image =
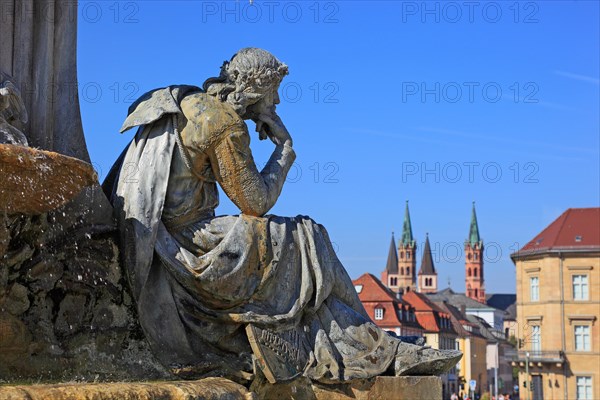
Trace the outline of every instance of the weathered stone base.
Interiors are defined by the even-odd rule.
[[[378,377],[371,379],[358,380],[346,385],[323,385],[307,384],[302,380],[297,380],[286,384],[266,385],[257,391],[260,399],[335,400],[415,400],[419,399],[428,400],[442,400],[442,386],[440,377],[426,376],[410,376],[408,377]]]
[[[356,381],[347,385],[312,385],[304,379],[285,384],[265,385],[259,393],[250,392],[243,386],[223,378],[208,378],[196,381],[151,382],[139,383],[105,383],[5,386],[0,386],[0,400],[94,400],[98,399],[107,400],[231,400],[286,399],[305,400],[412,400],[416,399],[431,400],[442,400],[442,390],[440,377],[379,377],[372,379]]]
[[[94,400],[98,399],[107,400],[236,400],[243,400],[258,399],[255,395],[247,391],[245,387],[223,378],[208,378],[198,381],[184,381],[141,383],[108,383],[40,385],[12,386],[0,386],[0,399],[5,400]]]

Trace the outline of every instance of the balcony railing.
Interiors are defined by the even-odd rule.
[[[523,350],[517,352],[513,357],[513,362],[526,362],[528,357],[530,363],[562,363],[566,360],[563,351],[533,351],[535,350],[523,351]]]

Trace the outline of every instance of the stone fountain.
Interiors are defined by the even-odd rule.
[[[293,380],[278,381],[276,376],[251,386],[242,379],[224,379],[218,375],[199,380],[177,381],[188,378],[185,366],[160,363],[140,324],[140,315],[123,267],[118,230],[112,215],[113,208],[101,190],[89,159],[84,139],[77,95],[63,89],[76,81],[76,45],[77,3],[66,0],[31,1],[1,0],[4,11],[20,17],[3,22],[0,28],[0,398],[19,399],[180,399],[240,399],[273,398],[316,399],[418,398],[437,399],[441,397],[441,383],[438,377],[375,377],[324,385],[296,373]],[[267,352],[269,343],[261,343],[260,329],[252,331],[257,345]],[[56,18],[46,18],[49,10],[56,14]]]

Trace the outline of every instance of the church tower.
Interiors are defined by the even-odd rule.
[[[418,275],[418,291],[422,293],[433,293],[437,292],[437,273],[435,269],[430,246],[428,234],[427,234],[425,243],[421,265]]]
[[[398,245],[399,258],[398,269],[399,270],[398,285],[405,293],[412,290],[416,290],[416,254],[417,246],[413,236],[409,210],[408,201],[406,201],[405,212],[402,235],[401,239]]]
[[[386,266],[381,276],[381,280],[383,284],[395,292],[399,292],[398,279],[398,257],[396,249],[394,234],[392,233],[391,243],[390,244]]]
[[[475,208],[475,202],[473,202],[472,212],[469,235],[468,239],[465,242],[465,258],[466,280],[466,296],[482,303],[486,302],[485,294],[483,262],[483,253],[484,247],[482,239],[480,237]]]

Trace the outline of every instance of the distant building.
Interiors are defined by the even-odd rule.
[[[454,329],[457,333],[457,349],[463,352],[463,358],[461,359],[456,371],[458,387],[452,389],[452,392],[461,393],[468,393],[469,389],[469,382],[474,379],[477,383],[475,393],[485,392],[487,385],[487,368],[485,355],[487,350],[487,340],[481,333],[478,325],[469,321],[465,312],[442,300],[441,302],[435,302],[440,308],[448,312]]]
[[[600,334],[599,330],[600,302],[600,208],[572,208],[565,212],[511,257],[516,267],[517,292],[519,296],[517,308],[518,338],[522,347],[515,359],[515,365],[519,367],[519,377],[522,398],[541,399],[600,399]],[[529,377],[526,373],[527,361],[529,365]]]
[[[423,253],[421,265],[418,275],[418,291],[421,293],[433,293],[437,292],[438,286],[438,280],[432,256],[431,251],[428,234],[427,234],[424,248]]]
[[[512,335],[513,344],[517,337],[516,302],[516,294],[488,294],[485,289],[483,252],[484,242],[480,235],[475,206],[473,202],[468,237],[465,241],[465,293],[456,293],[450,288],[438,291],[438,278],[433,259],[428,234],[426,238],[419,270],[415,275],[417,245],[413,237],[411,220],[407,201],[404,218],[402,236],[397,246],[393,234],[388,254],[386,266],[381,276],[383,284],[401,296],[403,301],[408,303],[415,308],[417,320],[422,327],[428,344],[435,348],[448,349],[459,347],[465,354],[460,364],[443,378],[445,394],[462,389],[456,384],[461,383],[465,392],[465,385],[470,379],[477,382],[477,393],[487,392],[494,383],[497,374],[499,390],[512,393],[513,380],[511,362],[516,353],[513,345],[509,340]],[[385,304],[380,302],[382,310]]]
[[[475,203],[473,202],[471,222],[468,239],[465,242],[465,272],[466,280],[465,284],[467,296],[482,303],[486,302],[484,279],[483,252],[484,248],[483,241],[480,236],[479,231],[475,208]]]
[[[402,299],[414,307],[417,321],[424,328],[424,334],[427,344],[436,349],[455,349],[456,345],[457,333],[454,328],[450,319],[450,313],[442,309],[432,302],[425,294],[411,291],[402,295]],[[457,389],[458,385],[456,372],[456,368],[452,368],[448,373],[441,376],[443,385],[443,398],[447,398],[452,391]]]
[[[463,293],[456,293],[451,288],[447,288],[429,296],[430,299],[434,301],[446,301],[458,308],[463,310],[467,314],[478,316],[485,320],[495,331],[498,336],[504,337],[504,318],[506,312],[485,303],[482,303],[469,297]],[[514,294],[512,299],[516,298]]]
[[[387,288],[374,276],[370,274],[364,274],[353,282],[354,286],[363,305],[369,316],[378,326],[387,331],[393,332],[398,336],[423,336],[424,331],[417,321],[414,307],[398,298],[396,293]]]
[[[486,304],[500,310],[504,310],[503,323],[503,329],[505,338],[509,340],[514,340],[516,343],[517,333],[517,324],[516,317],[517,313],[516,302],[516,294],[486,294]]]
[[[387,264],[381,276],[381,281],[389,288],[395,292],[407,292],[411,290],[416,290],[416,258],[417,244],[413,237],[410,215],[407,200],[405,208],[402,236],[398,244],[398,251],[396,251],[396,246],[394,236],[392,233],[392,240],[388,254]]]
[[[429,294],[428,298],[437,303],[444,302],[457,308],[467,321],[476,326],[478,331],[485,339],[486,343],[481,354],[482,346],[474,347],[470,355],[472,365],[484,366],[484,373],[481,378],[477,376],[470,379],[475,379],[484,391],[489,389],[490,384],[494,386],[494,368],[498,368],[498,387],[512,393],[513,384],[511,363],[514,355],[514,346],[507,339],[504,332],[504,318],[507,312],[487,304],[482,303],[469,297],[462,293],[455,293],[452,289],[448,288],[433,294]],[[503,306],[510,307],[505,304],[512,300],[514,304],[517,296],[510,294],[495,295],[497,300],[504,300]],[[459,375],[466,379],[466,375]]]
[[[481,333],[487,340],[486,353],[486,365],[488,386],[495,389],[496,375],[498,379],[498,393],[512,393],[514,385],[519,382],[513,382],[512,360],[515,357],[516,351],[513,345],[505,339],[503,335],[499,335],[498,331],[492,327],[483,319],[474,315],[467,315],[467,319],[478,326]]]

